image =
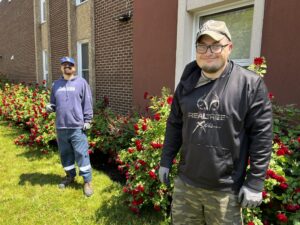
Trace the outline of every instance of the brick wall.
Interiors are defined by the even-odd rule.
[[[35,50],[34,27],[34,20],[33,1],[11,1],[10,3],[6,0],[0,2],[0,69],[0,73],[7,74],[9,79],[17,81],[34,82],[36,81],[35,67]],[[14,56],[13,60],[10,59]]]
[[[105,95],[109,97],[110,105],[114,111],[125,114],[130,111],[132,107],[133,85],[133,18],[127,22],[121,22],[114,19],[131,8],[133,8],[133,0],[99,0],[94,2],[95,24],[95,71],[96,81],[95,85],[96,89],[96,100],[102,100]],[[126,6],[128,7],[126,11]]]
[[[68,13],[67,0],[50,0],[49,3],[50,37],[51,58],[52,80],[55,80],[61,76],[60,65],[60,58],[64,56],[68,55]]]

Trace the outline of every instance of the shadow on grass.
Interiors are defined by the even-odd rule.
[[[37,148],[32,148],[28,147],[27,146],[28,150],[19,154],[16,155],[19,157],[25,157],[30,161],[32,161],[45,158],[48,159],[52,158],[54,154],[58,154],[56,149],[47,150],[47,152],[43,152],[42,150]]]
[[[126,179],[125,175],[120,173],[117,168],[118,165],[113,162],[109,162],[111,157],[109,154],[105,154],[101,152],[98,152],[90,155],[90,160],[92,165],[94,169],[104,172],[106,175],[110,177],[110,179],[123,185],[126,183]]]
[[[4,130],[4,127],[1,131],[1,136],[6,137],[8,137],[14,139],[18,136],[24,133],[24,130],[21,129],[17,126],[10,122],[5,121],[1,121],[0,119],[0,126],[6,127],[5,128]],[[11,128],[11,127],[15,129],[8,129],[6,128]]]
[[[19,185],[24,185],[29,182],[32,186],[37,185],[43,186],[44,185],[48,185],[48,184],[57,186],[61,181],[64,178],[60,176],[55,174],[51,174],[35,173],[27,173],[25,174],[21,174],[20,177]],[[74,183],[70,185],[70,188],[78,189],[82,189],[82,185],[78,183],[75,181]]]
[[[126,203],[126,199],[124,193],[118,193],[117,189],[119,190],[120,188],[114,185],[111,185],[101,191],[107,193],[116,192],[119,194],[115,194],[108,199],[104,199],[101,207],[96,210],[95,215],[96,223],[106,225],[120,225],[118,224],[127,225],[139,225],[143,224],[152,225],[157,225],[162,224],[166,225],[169,223],[165,222],[162,213],[154,211],[152,208],[146,208],[142,210],[139,214],[134,214],[129,208]]]

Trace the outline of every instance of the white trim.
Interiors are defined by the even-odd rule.
[[[88,51],[90,51],[90,45],[89,40],[82,40],[77,42],[77,72],[78,76],[83,77],[82,70],[82,44],[86,44],[87,42],[88,46]],[[88,56],[89,58],[89,53]]]
[[[191,57],[190,54],[192,50],[193,30],[193,15],[187,12],[186,9],[186,0],[178,0],[177,30],[176,53],[175,77],[175,89],[179,82],[185,65],[191,61]]]
[[[257,57],[261,56],[261,48],[262,40],[263,24],[264,16],[265,0],[255,0],[254,4],[253,22],[251,39],[250,54],[250,61],[253,62],[254,58]]]
[[[91,165],[90,164],[88,165],[83,167],[79,167],[79,170],[83,172],[88,171],[90,168],[91,170]]]
[[[75,168],[75,164],[71,165],[66,167],[64,167],[65,171],[69,171]]]
[[[46,21],[46,13],[44,8],[44,4],[46,4],[46,0],[40,0],[40,6],[41,18],[40,19],[41,23],[45,23]]]
[[[197,31],[199,23],[198,17],[232,9],[252,5],[254,5],[253,20],[250,50],[250,59],[246,59],[236,60],[237,63],[243,66],[247,66],[253,61],[254,57],[260,56],[261,52],[261,47],[263,24],[264,9],[265,5],[265,0],[192,0],[178,0],[177,40],[176,53],[175,80],[175,89],[179,82],[184,68],[187,64],[195,59],[195,54],[194,41]]]
[[[43,80],[47,81],[46,82],[46,84],[49,80],[49,76],[48,65],[49,67],[48,58],[48,53],[46,49],[45,48],[42,52],[42,56],[43,68]]]

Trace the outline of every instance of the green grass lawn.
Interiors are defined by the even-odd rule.
[[[145,210],[138,216],[133,214],[124,203],[124,198],[122,195],[122,187],[119,183],[113,182],[104,172],[93,170],[93,179],[94,195],[88,198],[83,195],[82,186],[82,178],[78,176],[75,184],[64,190],[59,189],[57,185],[64,176],[64,172],[61,165],[57,152],[51,152],[48,154],[43,154],[38,151],[16,146],[13,141],[20,132],[17,128],[11,127],[5,122],[0,122],[0,225],[7,225],[74,225],[78,224],[87,225],[91,224],[124,225],[142,225],[163,224],[163,219],[161,215],[151,210]]]

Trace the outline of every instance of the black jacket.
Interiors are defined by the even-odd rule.
[[[229,62],[227,67],[221,76],[211,83],[195,88],[198,80],[201,75],[201,70],[195,61],[187,65],[175,92],[170,114],[167,123],[166,133],[160,165],[171,169],[172,161],[180,149],[179,176],[182,180],[191,185],[208,189],[237,192],[243,184],[258,191],[262,191],[266,172],[272,151],[272,108],[264,82],[260,76],[233,63]],[[246,172],[249,157],[250,169]]]

